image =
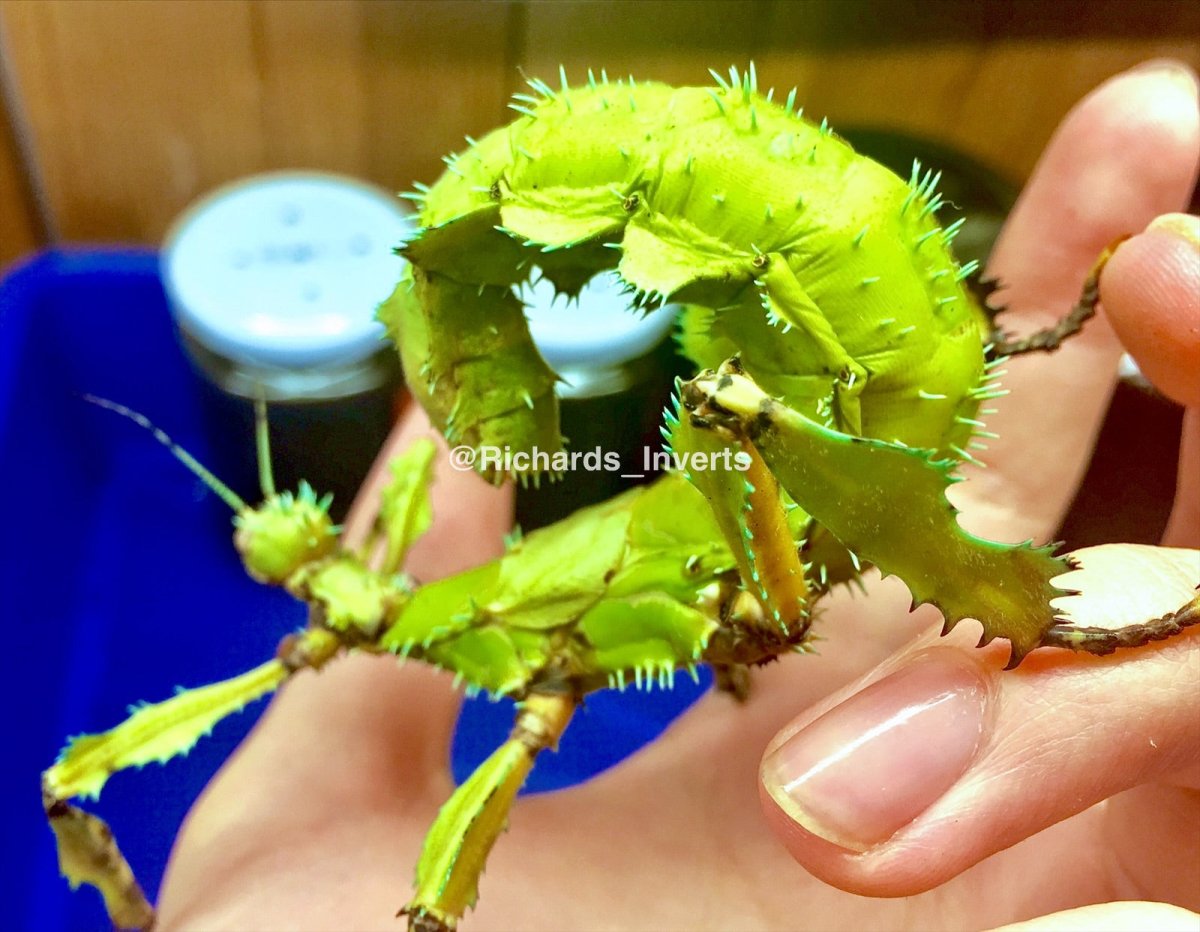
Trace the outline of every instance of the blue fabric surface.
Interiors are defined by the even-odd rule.
[[[83,402],[82,394],[102,395],[143,412],[205,463],[217,445],[251,440],[204,435],[197,380],[182,353],[167,310],[155,253],[134,251],[47,252],[12,270],[0,285],[0,480],[10,515],[0,548],[8,645],[2,657],[8,755],[0,774],[6,809],[4,877],[15,898],[9,921],[28,929],[94,929],[106,926],[99,898],[91,889],[72,895],[58,875],[52,837],[41,814],[37,778],[71,734],[104,730],[122,720],[130,703],[168,697],[176,686],[194,686],[236,674],[272,655],[280,637],[304,622],[304,608],[283,593],[251,582],[232,551],[228,509],[145,433],[126,420]],[[89,807],[107,819],[150,895],[157,890],[172,839],[191,802],[256,720],[262,704],[223,723],[186,758],[119,775]],[[558,754],[544,755],[529,785],[534,792],[570,785],[606,768],[654,736],[705,689],[683,677],[672,693],[595,695],[569,731]],[[453,749],[453,771],[460,780],[503,738],[511,724],[511,703],[468,702]],[[409,893],[398,878],[397,906]]]

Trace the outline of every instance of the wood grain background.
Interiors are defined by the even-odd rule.
[[[1160,0],[1093,2],[997,0],[678,0],[521,2],[337,0],[0,0],[0,40],[7,104],[0,123],[0,264],[46,242],[115,240],[154,244],[183,206],[219,183],[271,168],[311,168],[344,172],[396,190],[437,176],[440,156],[508,118],[505,103],[527,74],[554,77],[561,62],[577,81],[588,67],[683,83],[707,83],[707,68],[756,61],[761,83],[797,87],[808,114],[828,116],[835,129],[866,125],[899,129],[951,144],[1020,183],[1057,122],[1073,102],[1106,77],[1150,57],[1173,56],[1200,67],[1200,5]]]

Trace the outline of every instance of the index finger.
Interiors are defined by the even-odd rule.
[[[1051,323],[1075,302],[1086,274],[1101,250],[1119,236],[1143,229],[1154,216],[1180,209],[1187,201],[1196,179],[1200,131],[1196,79],[1188,68],[1172,62],[1155,62],[1112,78],[1075,106],[1055,133],[1010,218],[995,250],[987,272],[1007,285],[993,300],[1010,308],[998,321],[1006,330],[1031,330]],[[1120,346],[1106,320],[1092,320],[1083,332],[1050,357],[1032,355],[1011,360],[1004,386],[1014,393],[986,419],[989,430],[998,433],[987,472],[972,474],[968,488],[975,502],[963,521],[975,532],[1002,539],[1045,538],[1054,532],[1081,476],[1115,379]],[[984,501],[998,504],[989,511],[978,506]]]

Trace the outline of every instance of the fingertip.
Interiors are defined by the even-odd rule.
[[[1108,150],[1117,159],[1136,166],[1139,184],[1145,191],[1175,192],[1175,209],[1185,203],[1195,182],[1200,156],[1200,84],[1194,71],[1185,63],[1170,59],[1155,59],[1113,76],[1080,101],[1064,123],[1061,132],[1076,133],[1079,146],[1094,150]],[[1095,194],[1106,194],[1105,188],[1097,188]]]
[[[760,793],[766,821],[790,853],[814,875],[842,889],[862,895],[901,896],[921,892],[956,872],[958,855],[955,844],[942,845],[919,860],[896,856],[906,831],[965,775],[980,749],[990,716],[998,656],[994,651],[975,652],[942,644],[892,659],[865,688],[855,690],[819,717],[788,726],[771,745],[760,770]]]
[[[1145,932],[1150,929],[1159,932],[1193,932],[1200,927],[1200,915],[1184,908],[1161,902],[1139,901],[1121,901],[1091,905],[1062,911],[994,929],[992,932],[1096,932],[1101,929],[1107,932]]]
[[[1118,247],[1101,276],[1101,300],[1107,316],[1125,348],[1136,359],[1141,370],[1164,394],[1187,406],[1200,405],[1200,219],[1181,214],[1166,214],[1156,219],[1143,231]]]
[[[1071,297],[1084,271],[1114,238],[1141,228],[1158,214],[1183,209],[1194,187],[1200,165],[1200,109],[1197,104],[1197,78],[1190,68],[1174,60],[1154,60],[1110,78],[1073,106],[1050,140],[995,249],[988,271],[1018,285],[1009,296],[1016,308],[1032,297],[1034,305],[1055,297],[1053,287],[1064,288],[1063,297]]]
[[[939,886],[974,865],[1124,790],[1165,778],[1184,780],[1200,761],[1191,736],[1194,724],[1193,686],[1200,657],[1195,638],[1184,636],[1109,657],[1083,657],[1060,650],[1035,651],[1013,672],[1001,672],[1003,645],[975,650],[942,644],[902,654],[865,679],[870,685],[848,689],[825,714],[806,713],[772,742],[761,769],[760,796],[767,825],[797,861],[818,878],[850,893],[873,896],[912,896]],[[1073,623],[1115,628],[1173,611],[1193,592],[1196,552],[1110,546],[1084,552],[1083,568],[1062,579],[1086,594],[1061,600]]]

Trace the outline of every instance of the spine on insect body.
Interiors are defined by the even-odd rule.
[[[973,269],[957,265],[948,248],[958,227],[940,228],[935,175],[917,170],[907,182],[854,151],[826,127],[804,119],[791,97],[783,105],[758,91],[752,72],[705,89],[590,78],[587,86],[552,88],[537,80],[513,105],[523,116],[446,160],[448,169],[438,182],[411,195],[420,205],[421,230],[402,250],[414,268],[380,312],[402,352],[409,383],[443,430],[457,442],[557,449],[558,427],[551,373],[532,347],[511,286],[539,273],[570,295],[598,271],[615,268],[627,286],[632,307],[650,312],[666,301],[687,303],[683,347],[700,366],[715,366],[736,347],[747,370],[770,395],[841,430],[949,452],[966,447],[980,398],[989,391],[983,346],[990,324],[962,283]]]

